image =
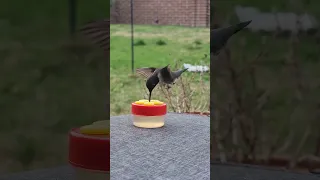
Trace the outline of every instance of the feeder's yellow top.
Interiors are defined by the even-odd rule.
[[[89,125],[82,126],[80,129],[80,133],[90,135],[100,135],[109,136],[110,134],[110,121],[108,120],[100,120],[102,121],[97,121]]]
[[[164,104],[164,103],[158,100],[151,100],[149,103],[149,100],[143,99],[142,100],[136,101],[135,104],[143,105],[147,106],[160,105]]]

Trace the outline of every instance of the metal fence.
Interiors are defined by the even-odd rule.
[[[170,25],[177,25],[193,27],[210,27],[210,0],[133,0],[133,8],[134,14],[133,16],[134,24],[147,24]],[[113,0],[111,10],[111,15],[110,19],[112,24],[130,24],[131,18],[130,12],[131,10],[130,0]]]

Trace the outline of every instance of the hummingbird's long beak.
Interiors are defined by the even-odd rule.
[[[151,100],[151,95],[152,91],[149,91],[149,103]]]

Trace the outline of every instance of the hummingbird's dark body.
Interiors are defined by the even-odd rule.
[[[157,84],[166,85],[167,85],[168,88],[172,87],[170,86],[175,83],[176,79],[180,77],[182,73],[186,71],[188,68],[176,71],[171,71],[169,67],[169,65],[166,66],[162,68],[156,68],[152,67],[146,68],[139,68],[136,70],[137,74],[139,74],[146,78],[147,78],[146,85],[149,91],[149,102],[151,98],[151,93],[154,88],[155,88]]]
[[[106,51],[109,51],[110,49],[110,21],[106,19],[102,20],[94,21],[88,23],[81,28],[80,31],[81,32],[93,41],[93,43],[98,45]]]
[[[230,26],[225,28],[220,28],[211,30],[210,41],[210,48],[211,54],[216,55],[218,55],[219,54],[221,49],[227,44],[227,42],[231,36],[235,34],[246,27],[251,23],[251,19],[250,21],[247,21],[239,23],[235,25]]]

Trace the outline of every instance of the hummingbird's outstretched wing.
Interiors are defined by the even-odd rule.
[[[144,68],[137,68],[136,71],[137,74],[145,78],[149,78],[157,69],[158,68],[150,67],[146,67]]]
[[[109,51],[110,49],[110,29],[109,31],[110,21],[105,19],[104,20],[94,21],[88,23],[81,28],[80,27],[80,32],[82,33],[93,41],[93,43],[97,44],[98,45],[106,51]]]

